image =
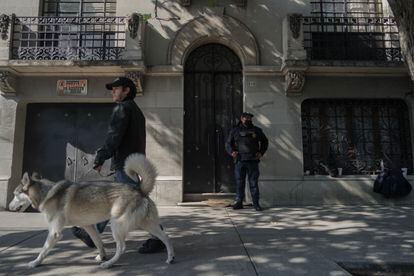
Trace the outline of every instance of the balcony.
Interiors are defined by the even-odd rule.
[[[63,60],[96,61],[122,60],[126,45],[125,26],[125,17],[18,17],[14,17],[12,21],[12,40],[11,59],[16,60]]]
[[[346,63],[355,62],[365,63],[370,62],[377,65],[382,64],[386,65],[403,62],[400,45],[397,25],[394,18],[385,17],[303,17],[303,41],[307,59],[312,65],[322,61],[328,63],[333,61]]]
[[[408,77],[408,72],[403,62],[403,57],[400,45],[398,29],[394,18],[388,17],[305,17],[300,14],[290,14],[283,20],[283,56],[282,73],[285,77],[286,85],[285,91],[288,96],[302,95],[306,75],[319,76],[351,76],[356,77],[361,76],[381,76]]]
[[[141,76],[145,69],[143,53],[143,38],[145,34],[145,22],[143,16],[137,13],[133,13],[128,17],[23,17],[12,15],[0,15],[1,26],[0,31],[1,36],[0,43],[0,74],[11,75],[15,78],[19,76],[66,76],[82,74],[86,76],[116,76],[130,73],[135,76]]]

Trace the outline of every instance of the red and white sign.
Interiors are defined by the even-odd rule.
[[[87,95],[87,80],[83,79],[84,80],[58,80],[57,83],[57,91],[59,95]]]

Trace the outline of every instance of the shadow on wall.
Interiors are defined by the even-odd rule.
[[[17,103],[16,99],[13,97],[9,97],[1,95],[0,96],[0,106],[2,107],[0,110],[0,143],[9,143],[13,141],[14,127],[15,119],[15,115]]]
[[[301,117],[300,98],[292,98],[285,95],[283,78],[271,78],[265,77],[259,85],[256,91],[249,87],[246,95],[248,99],[246,106],[247,111],[255,114],[253,120],[256,125],[262,128],[269,140],[269,148],[263,159],[261,175],[265,177],[273,177],[276,175],[302,175],[301,166],[303,157],[302,154],[301,132],[302,128],[300,124]]]
[[[173,168],[174,167],[179,167],[181,171],[182,161],[182,151],[183,145],[182,130],[177,127],[172,127],[165,123],[159,123],[156,125],[152,125],[149,123],[147,123],[147,142],[150,136],[156,144],[157,143],[159,148],[161,148],[162,152],[152,152],[150,151],[146,154],[151,158],[152,155],[157,162],[156,166],[159,167],[159,170],[164,169],[167,167]],[[160,121],[153,115],[151,116],[147,116],[147,121]],[[169,164],[172,160],[175,164]],[[148,141],[147,143],[147,149],[148,147]],[[161,153],[161,157],[159,154]]]
[[[309,4],[304,0],[263,0],[252,3],[248,2],[245,8],[235,6],[233,1],[192,1],[190,8],[182,7],[179,1],[162,1],[152,0],[154,7],[154,11],[151,18],[148,22],[146,36],[146,41],[151,43],[146,43],[146,64],[150,66],[157,65],[165,65],[167,60],[170,43],[172,43],[178,31],[194,18],[204,16],[211,19],[210,25],[198,26],[195,32],[199,33],[199,37],[208,39],[206,35],[217,28],[216,24],[221,24],[208,15],[215,14],[219,15],[224,8],[224,14],[235,18],[244,24],[253,34],[259,46],[259,51],[261,54],[260,65],[278,65],[282,64],[283,53],[282,44],[282,21],[287,13],[301,13],[305,14],[309,13]],[[182,48],[191,41],[174,41],[178,48]],[[245,49],[246,45],[241,45],[246,52],[254,52],[254,49]],[[272,32],[267,28],[263,28],[263,25],[272,25]],[[224,31],[224,36],[230,36],[230,33]],[[183,38],[193,39],[190,35]]]
[[[168,58],[168,53],[171,42],[182,48],[192,42],[193,36],[182,36],[182,41],[174,41],[178,31],[194,18],[203,15],[207,16],[224,7],[224,13],[239,20],[249,28],[257,40],[260,54],[260,65],[281,65],[283,56],[282,43],[282,21],[287,13],[306,13],[309,5],[303,0],[287,0],[277,1],[265,0],[255,4],[247,3],[247,8],[242,8],[231,5],[232,1],[213,1],[207,4],[203,1],[191,3],[190,8],[182,7],[179,1],[155,1],[151,1],[156,6],[153,17],[148,21],[146,37],[146,62],[147,66],[165,65]],[[261,115],[260,120],[266,123],[258,123],[269,138],[269,153],[275,155],[278,151],[278,162],[283,164],[283,159],[302,163],[301,148],[297,146],[299,141],[294,141],[296,135],[300,135],[300,127],[298,127],[299,133],[290,134],[292,130],[278,132],[273,130],[275,119],[268,115]],[[167,129],[171,126],[161,124],[159,128],[150,128],[149,132],[153,133],[154,138],[160,146],[164,147],[165,140],[172,151],[171,155],[173,160],[181,165],[181,138],[174,134],[168,135]],[[201,39],[217,27],[213,26],[216,22],[212,20],[210,25],[199,26],[195,31]],[[288,100],[288,105],[293,105],[284,108],[284,112],[289,112],[288,116],[298,117],[301,110]],[[267,161],[263,162],[264,170],[274,175],[274,168]],[[274,22],[274,29],[270,32],[262,27],[264,23],[268,24]],[[278,87],[273,90],[279,93],[283,92],[283,87]],[[254,113],[260,113],[262,108],[259,107]],[[263,109],[269,109],[273,106],[263,106]],[[255,49],[245,49],[246,53]],[[277,158],[272,156],[270,160]],[[275,101],[274,97],[269,100]]]
[[[299,0],[278,2],[278,9],[274,8],[274,1],[263,1],[255,7],[240,8],[233,6],[226,6],[225,13],[246,23],[246,26],[251,29],[256,36],[260,46],[262,64],[279,64],[281,60],[281,49],[282,49],[280,36],[281,32],[281,24],[275,24],[276,29],[272,32],[265,32],[261,27],[263,22],[272,22],[276,18],[281,19],[288,10],[303,10],[304,2]],[[186,21],[181,17],[188,10],[176,2],[164,1],[165,2],[153,1],[154,5],[157,3],[156,13],[157,17],[151,18],[148,25],[149,29],[147,40],[152,43],[147,43],[147,64],[151,66],[165,63],[167,56],[169,44],[173,39],[177,31]],[[155,140],[163,147],[167,146],[173,159],[177,164],[181,164],[181,152],[179,143],[182,140],[177,133],[170,133],[166,130],[170,127],[166,124],[165,128],[149,128],[149,132],[154,133]],[[93,154],[97,148],[91,150],[90,148],[84,149],[76,140],[69,143],[74,147],[89,154]],[[64,171],[66,165],[63,157],[60,166],[56,168],[56,171]],[[278,148],[277,143],[272,136],[271,139],[271,147]],[[211,5],[203,8],[205,9],[214,9],[215,4],[210,4]],[[264,131],[269,137],[271,129],[266,129],[266,125]],[[288,154],[291,150],[291,148],[283,149]],[[295,144],[285,140],[285,145]],[[66,143],[61,148],[64,152],[66,149]],[[204,30],[195,30],[200,32],[200,37],[204,32]],[[287,136],[282,139],[293,139]],[[167,139],[161,139],[161,137],[171,137]],[[267,118],[268,121],[272,122],[272,118]],[[56,180],[63,177],[55,177]],[[44,160],[37,160],[44,163]],[[197,3],[192,6],[196,7]],[[221,5],[217,2],[217,6]],[[207,28],[210,26],[203,26]],[[252,49],[245,49],[248,51]]]

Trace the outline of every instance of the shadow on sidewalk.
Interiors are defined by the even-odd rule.
[[[183,208],[161,209],[162,223],[173,242],[178,262],[172,265],[165,264],[166,252],[144,255],[137,253],[137,249],[148,236],[144,231],[133,231],[128,238],[126,251],[114,268],[107,270],[100,269],[94,261],[96,253],[71,236],[68,230],[64,230],[64,236],[41,267],[31,270],[39,275],[82,274],[99,273],[105,275],[191,275],[208,274],[223,275],[227,274],[238,275],[314,275],[347,274],[335,263],[342,262],[364,262],[369,263],[408,262],[414,259],[414,206],[389,207],[385,206],[325,206],[321,207],[288,207],[268,209],[261,213],[246,209],[239,211],[219,208]],[[24,264],[35,258],[46,237],[46,232],[38,235],[6,250],[0,254],[2,266],[1,270],[18,274],[25,274]],[[114,252],[114,244],[109,227],[102,237],[111,257]]]

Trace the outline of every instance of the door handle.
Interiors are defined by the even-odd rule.
[[[207,137],[207,154],[209,157],[210,153],[210,134],[208,134]]]
[[[73,164],[73,160],[69,157],[67,157],[66,160],[67,165],[70,166]]]
[[[222,138],[221,134],[222,134],[220,130],[218,129],[215,130],[216,146],[215,144],[216,150],[216,155],[219,156],[221,152],[220,150],[221,148],[221,139],[222,141],[221,136]]]
[[[84,156],[81,158],[83,162],[83,166],[86,166],[89,162],[87,158],[85,157],[87,156]]]

